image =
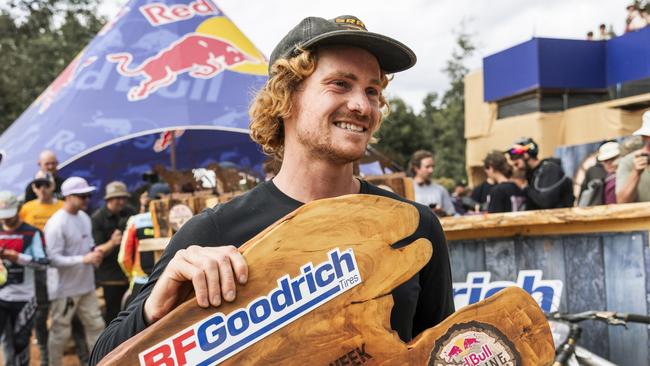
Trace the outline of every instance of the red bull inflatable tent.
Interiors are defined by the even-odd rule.
[[[157,0],[151,1],[133,0],[128,3],[21,116],[0,137],[0,188],[20,193],[34,176],[39,152],[45,149],[53,150],[59,158],[61,175],[65,177],[75,175],[84,177],[103,191],[103,186],[111,180],[123,180],[132,188],[140,182],[142,173],[159,163],[170,167],[169,130],[183,131],[176,139],[177,169],[201,167],[214,162],[234,164],[245,170],[260,171],[264,155],[248,135],[248,107],[253,93],[262,86],[267,77],[267,61],[263,55],[221,11],[214,2],[207,0]]]

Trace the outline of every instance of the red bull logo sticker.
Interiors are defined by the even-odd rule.
[[[266,75],[267,65],[265,58],[239,30],[230,20],[224,17],[214,17],[203,22],[196,31],[185,35],[154,55],[141,62],[138,66],[132,66],[133,55],[127,52],[108,54],[106,59],[117,64],[116,68],[119,74],[131,78],[137,77],[142,79],[138,85],[130,89],[127,95],[128,101],[137,101],[145,99],[160,89],[171,85],[176,82],[179,75],[184,74],[194,78],[205,79],[210,79],[226,70],[258,75]]]
[[[521,364],[521,358],[514,346],[498,329],[488,324],[473,321],[468,323],[457,324],[451,327],[445,335],[437,340],[431,353],[431,357],[428,364],[430,366],[516,366]]]

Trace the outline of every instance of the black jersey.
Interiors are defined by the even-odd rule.
[[[281,218],[303,205],[280,191],[273,182],[269,181],[259,185],[252,190],[228,202],[203,211],[185,224],[174,236],[153,271],[148,282],[126,310],[122,312],[107,327],[97,342],[91,356],[91,365],[95,365],[108,353],[129,338],[146,328],[143,312],[144,303],[166,266],[177,251],[191,245],[212,246],[233,245],[238,247]],[[361,180],[360,193],[384,196],[413,204],[420,212],[420,223],[415,233],[392,246],[397,247],[408,244],[419,238],[427,238],[433,244],[433,254],[431,260],[412,278],[398,287],[393,292],[394,305],[391,315],[391,327],[399,333],[401,340],[408,341],[420,332],[437,324],[454,311],[449,257],[445,239],[440,223],[428,207],[411,202]]]

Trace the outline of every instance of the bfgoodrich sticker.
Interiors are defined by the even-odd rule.
[[[468,323],[457,324],[451,327],[444,336],[438,339],[434,345],[428,365],[433,366],[516,366],[521,364],[520,356],[511,342],[496,328],[488,324],[473,321]]]
[[[362,280],[353,250],[349,249],[342,251],[336,248],[329,252],[327,260],[315,266],[310,262],[302,266],[299,275],[292,278],[287,274],[277,279],[277,287],[265,294],[251,301],[247,306],[234,310],[228,314],[218,312],[189,327],[139,354],[140,366],[196,365],[201,366],[215,365],[229,358],[319,306],[360,284]]]

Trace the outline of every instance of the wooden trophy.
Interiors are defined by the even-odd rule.
[[[246,243],[241,249],[249,267],[249,283],[238,288],[236,301],[215,308],[201,309],[192,298],[139,334],[125,342],[104,358],[100,365],[145,365],[149,366],[198,365],[358,365],[547,365],[553,361],[554,347],[550,329],[540,308],[528,294],[517,288],[506,289],[479,303],[463,308],[435,327],[425,331],[409,343],[404,343],[390,327],[390,314],[393,304],[391,290],[415,275],[434,254],[429,240],[420,239],[396,250],[390,245],[414,233],[418,225],[420,215],[412,205],[388,198],[371,195],[349,195],[306,204],[277,222]]]

